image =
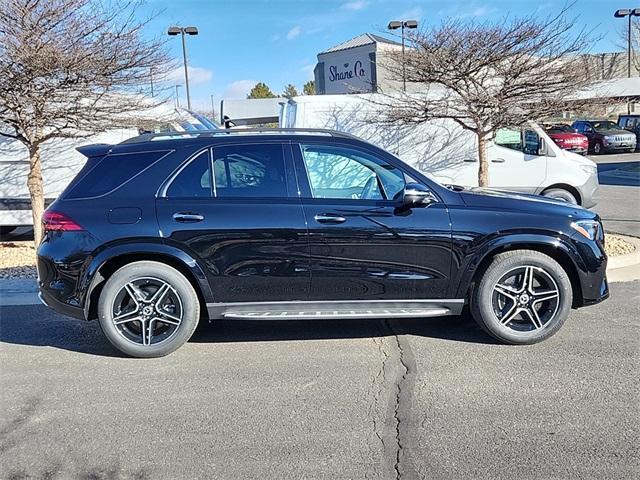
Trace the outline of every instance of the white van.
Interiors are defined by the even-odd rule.
[[[452,120],[438,120],[419,126],[395,126],[383,125],[377,120],[383,99],[375,94],[353,95],[320,95],[295,97],[281,104],[279,123],[281,128],[325,128],[351,133],[393,153],[422,172],[445,184],[454,184],[473,187],[478,185],[478,166],[477,143],[475,135],[463,129]],[[515,130],[500,130],[488,147],[490,187],[533,194],[539,194],[578,204],[588,208],[595,205],[594,195],[598,187],[597,167],[594,162],[577,154],[563,150],[553,142],[539,125],[531,122],[527,127]]]
[[[29,170],[29,161],[27,149],[20,141],[0,136],[0,234],[4,235],[13,231],[16,227],[32,225],[31,203],[26,181]],[[79,146],[98,143],[116,144],[138,135],[140,130],[133,128],[126,129],[114,129],[82,139],[53,139],[44,143],[41,149],[41,158],[45,204],[51,203],[75,176],[86,162],[86,157],[75,150]],[[165,127],[170,130],[181,131],[194,131],[216,129],[218,126],[202,115],[184,110],[176,110],[172,107],[161,105],[146,115],[155,120],[166,122]]]

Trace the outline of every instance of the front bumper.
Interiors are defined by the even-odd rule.
[[[586,181],[581,185],[575,186],[579,193],[582,201],[581,206],[585,208],[591,208],[597,204],[595,196],[599,187],[599,184],[597,172],[588,177]]]

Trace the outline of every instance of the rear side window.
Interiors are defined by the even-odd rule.
[[[192,198],[211,197],[212,192],[211,185],[211,178],[209,158],[209,150],[205,150],[196,157],[184,168],[180,172],[172,182],[167,190],[166,196],[176,198]]]
[[[214,174],[213,183],[215,196],[222,198],[228,197],[259,198],[287,197],[288,193],[286,182],[285,163],[282,144],[248,144],[214,147],[213,152],[214,160],[213,164]]]
[[[80,177],[86,169],[82,169],[77,179],[64,196],[68,199],[97,197],[109,193],[118,188],[142,172],[165,155],[166,151],[149,152],[107,155],[90,170]]]

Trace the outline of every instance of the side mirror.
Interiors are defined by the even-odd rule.
[[[404,189],[403,196],[403,207],[410,208],[423,207],[438,201],[435,195],[424,185],[417,183],[407,183]]]

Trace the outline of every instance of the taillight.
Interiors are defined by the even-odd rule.
[[[42,218],[43,227],[44,231],[80,231],[84,229],[81,226],[69,217],[63,213],[52,211],[45,211]]]

